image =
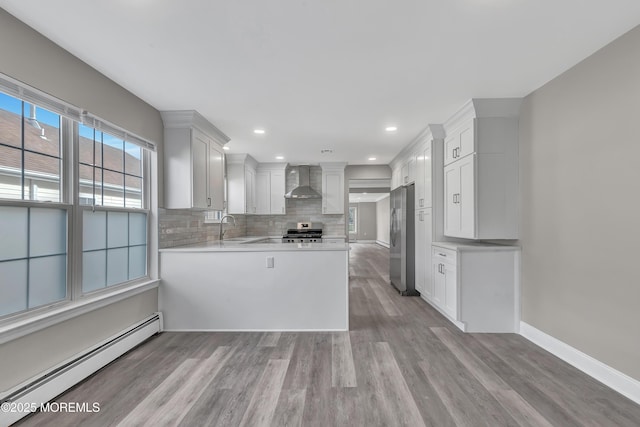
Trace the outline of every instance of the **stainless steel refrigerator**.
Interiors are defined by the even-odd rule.
[[[390,196],[390,280],[392,285],[403,295],[420,295],[415,289],[415,234],[414,211],[414,198],[415,186],[413,185],[402,186],[393,190]]]

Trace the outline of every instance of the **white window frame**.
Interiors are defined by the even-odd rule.
[[[5,316],[0,319],[0,344],[4,343],[94,310],[158,287],[158,235],[151,230],[157,230],[158,194],[157,166],[158,159],[154,144],[144,139],[132,134],[77,107],[73,106],[7,76],[0,74],[0,90],[9,95],[46,109],[61,115],[61,147],[62,165],[61,170],[60,203],[43,202],[24,200],[0,199],[0,206],[59,208],[67,210],[67,290],[66,299]],[[147,273],[145,277],[110,286],[84,294],[82,290],[82,211],[94,207],[79,204],[79,146],[79,133],[77,123],[82,123],[115,136],[120,137],[143,148],[143,209],[107,207],[95,207],[95,209],[147,213]]]

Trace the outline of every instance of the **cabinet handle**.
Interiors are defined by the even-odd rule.
[[[211,205],[211,198],[207,198],[207,206],[210,207]]]
[[[423,212],[420,212],[419,215],[419,220],[422,221],[423,221]]]
[[[438,253],[439,256],[446,257],[447,255],[443,253]]]
[[[422,207],[424,206],[424,199],[421,198],[419,203],[421,208]]]

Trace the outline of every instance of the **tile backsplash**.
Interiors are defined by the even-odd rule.
[[[193,211],[186,209],[160,209],[159,210],[159,249],[179,246],[197,244],[218,240],[219,230],[219,224],[204,222],[204,212],[200,211]],[[225,237],[237,237],[246,235],[246,215],[234,215],[236,222],[236,227],[225,224]]]
[[[247,231],[247,235],[252,236],[260,236],[264,235],[275,236],[281,236],[286,232],[288,223],[307,222],[319,222],[324,224],[323,234],[328,235],[345,235],[345,224],[344,215],[322,215],[322,199],[308,199],[304,200],[286,199],[286,215],[248,215],[246,221]]]
[[[286,215],[242,215],[234,214],[236,221],[236,228],[225,224],[225,237],[256,236],[282,236],[286,231],[289,224],[300,222],[318,222],[323,224],[324,235],[345,236],[345,215],[322,215],[322,199],[286,199]],[[166,248],[185,245],[198,244],[218,240],[219,224],[204,222],[204,213],[200,211],[193,211],[186,209],[159,209],[159,248]],[[321,193],[322,172],[320,167],[312,166],[310,170],[310,186]],[[295,175],[290,173],[291,168],[287,168],[286,191],[289,191],[297,185]]]

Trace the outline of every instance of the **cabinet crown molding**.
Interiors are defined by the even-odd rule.
[[[195,110],[173,110],[171,111],[162,111],[160,112],[164,125],[164,129],[175,128],[196,128],[215,140],[218,144],[223,145],[230,141],[230,138]]]
[[[432,140],[444,139],[445,135],[444,126],[441,124],[430,124],[425,128],[421,132],[395,156],[389,164],[392,169],[406,161],[406,158],[416,151],[422,143]]]
[[[258,167],[258,162],[250,155],[246,153],[233,153],[225,155],[225,159],[227,164],[245,164],[251,166],[254,170]]]
[[[468,101],[444,123],[444,130],[455,128],[463,121],[474,118],[480,118],[501,117],[505,118],[510,117],[515,118],[519,117],[520,109],[522,102],[522,98],[473,98]]]
[[[347,165],[347,162],[323,162],[318,165],[324,170],[332,169],[336,170],[340,170],[344,171]]]
[[[260,171],[284,170],[285,170],[288,165],[288,163],[287,163],[265,162],[267,163],[258,163],[257,170]]]

